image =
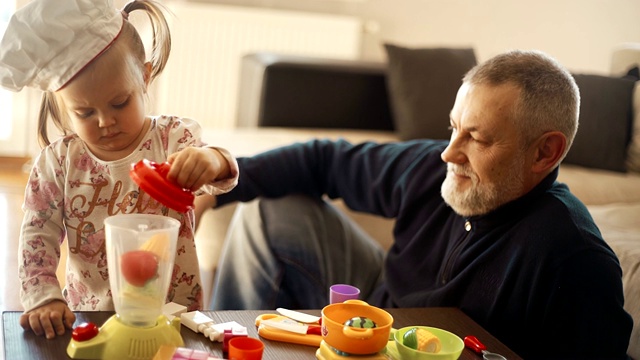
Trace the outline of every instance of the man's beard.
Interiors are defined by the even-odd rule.
[[[480,184],[478,176],[473,172],[469,166],[463,166],[447,163],[447,175],[441,187],[441,194],[446,203],[458,214],[462,216],[467,217],[485,214],[514,199],[522,195],[523,183],[523,175],[521,170],[522,164],[521,158],[516,158],[509,166],[505,166],[502,174],[497,174],[497,181],[488,183]],[[469,177],[471,184],[467,184],[463,185],[459,184],[455,174],[458,174]]]

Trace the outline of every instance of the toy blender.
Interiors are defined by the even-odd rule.
[[[184,345],[180,332],[180,319],[175,317],[171,322],[162,312],[173,270],[179,228],[180,224],[178,220],[160,215],[136,214],[110,216],[105,221],[105,232],[110,285],[116,314],[107,320],[99,329],[94,324],[82,324],[73,330],[72,339],[67,348],[67,353],[71,358],[92,359],[152,359],[162,344],[179,347]]]

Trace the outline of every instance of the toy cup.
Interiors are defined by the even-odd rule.
[[[356,287],[351,285],[345,284],[335,284],[330,287],[330,296],[329,303],[332,304],[345,302],[347,300],[354,300],[358,299],[360,294],[360,290]]]
[[[261,360],[263,355],[264,345],[259,339],[248,337],[237,337],[229,340],[229,352],[228,350],[230,360]]]

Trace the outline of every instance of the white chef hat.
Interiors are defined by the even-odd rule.
[[[108,48],[119,35],[123,24],[123,14],[113,6],[113,0],[33,0],[19,10],[12,16],[0,45],[0,85],[8,90],[19,91],[25,86],[48,91],[55,91],[61,88],[92,61]]]

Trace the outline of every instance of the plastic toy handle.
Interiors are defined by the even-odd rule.
[[[486,346],[481,342],[474,336],[473,335],[469,335],[464,338],[464,345],[472,350],[477,353],[482,354],[482,352],[486,350]]]
[[[368,339],[372,337],[373,335],[373,329],[369,328],[356,328],[349,326],[344,326],[343,329],[343,334],[347,337],[355,339]]]
[[[351,304],[366,305],[370,305],[368,303],[362,300],[356,299],[349,299],[347,300],[346,300],[342,303]]]
[[[316,335],[322,335],[321,326],[319,325],[309,325],[307,330],[307,334]]]

